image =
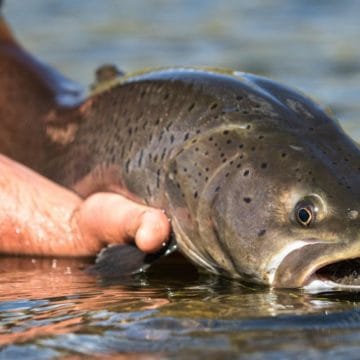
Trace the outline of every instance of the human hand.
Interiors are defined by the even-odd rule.
[[[108,244],[119,243],[128,243],[134,241],[141,250],[147,252],[155,252],[161,247],[162,243],[168,239],[170,231],[170,225],[166,216],[161,210],[148,207],[134,202],[120,195],[111,193],[97,193],[84,200],[69,190],[56,184],[27,168],[4,156],[0,155],[0,252],[8,254],[40,255],[45,256],[93,256]]]

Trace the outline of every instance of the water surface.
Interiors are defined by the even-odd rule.
[[[238,358],[255,359],[307,358],[358,359],[360,348],[360,294],[356,292],[332,292],[312,294],[301,291],[275,290],[245,285],[199,273],[181,259],[166,260],[141,277],[105,282],[86,273],[87,262],[82,260],[40,259],[17,259],[0,257],[0,359],[22,358],[37,359],[91,357],[137,359],[197,358],[230,359]],[[331,107],[347,131],[356,139],[360,140],[360,128],[357,118],[360,113],[360,24],[358,20],[360,2],[355,0],[318,0],[186,1],[144,0],[130,1],[108,0],[67,0],[57,1],[35,0],[8,0],[5,12],[22,42],[33,52],[85,86],[92,82],[93,70],[102,63],[114,63],[127,72],[147,67],[197,65],[227,67],[268,76],[298,88]]]

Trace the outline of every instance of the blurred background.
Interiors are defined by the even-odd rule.
[[[360,22],[358,18],[360,13],[360,0],[206,0],[60,0],[6,0],[4,12],[23,44],[34,53],[84,85],[92,82],[94,69],[103,63],[115,63],[121,69],[127,72],[149,67],[201,65],[232,68],[264,75],[302,90],[321,102],[330,106],[347,131],[360,141],[360,127],[357,120],[360,113]]]

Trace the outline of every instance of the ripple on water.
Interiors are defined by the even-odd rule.
[[[27,268],[22,261],[6,261],[6,271],[2,271],[0,286],[8,285],[10,279],[19,278],[19,266],[23,277],[28,279],[19,284],[19,297],[15,299],[2,291],[0,305],[0,343],[3,347],[0,357],[7,358],[18,357],[25,353],[31,358],[55,358],[59,356],[105,356],[116,357],[121,353],[126,358],[176,358],[197,358],[205,355],[210,358],[225,357],[236,357],[239,352],[249,358],[258,358],[265,353],[275,356],[295,356],[305,355],[343,353],[350,356],[360,350],[357,342],[360,335],[360,313],[357,307],[360,297],[357,293],[334,292],[318,294],[310,294],[298,291],[275,291],[264,288],[243,285],[232,281],[198,273],[192,267],[186,268],[186,263],[165,259],[147,275],[122,281],[103,281],[87,275],[82,269],[84,264],[77,262],[59,262],[55,270],[44,261]],[[33,278],[41,275],[45,285],[49,282],[63,283],[59,289],[49,286],[27,298],[21,296],[31,293]],[[71,276],[62,270],[68,266],[72,267]]]

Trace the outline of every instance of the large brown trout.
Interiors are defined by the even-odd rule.
[[[279,287],[302,287],[314,285],[338,286],[355,285],[360,255],[360,148],[319,105],[304,95],[269,79],[239,72],[198,69],[166,69],[118,77],[85,99],[71,82],[33,58],[18,46],[2,21],[0,53],[0,119],[2,128],[0,151],[32,167],[51,179],[72,189],[84,197],[96,191],[114,191],[139,199],[147,204],[164,209],[171,219],[177,248],[197,265],[213,273],[226,275],[245,281]],[[135,247],[113,246],[101,251],[96,267],[100,271],[118,273],[141,270],[153,257],[143,256]]]

